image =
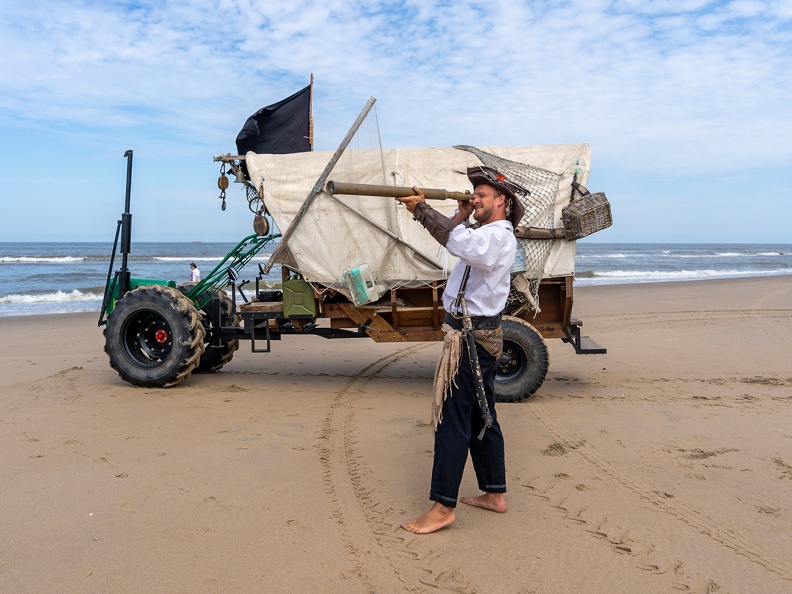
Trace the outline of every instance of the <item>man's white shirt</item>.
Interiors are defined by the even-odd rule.
[[[500,220],[476,228],[459,225],[451,230],[446,247],[451,254],[459,258],[459,262],[454,266],[443,294],[443,304],[446,311],[452,311],[452,305],[457,296],[466,265],[470,265],[471,269],[465,290],[465,298],[469,315],[477,316],[494,316],[502,312],[506,304],[511,284],[511,269],[515,260],[517,244],[511,222],[507,220]]]

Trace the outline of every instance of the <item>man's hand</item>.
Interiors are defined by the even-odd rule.
[[[468,200],[458,200],[458,208],[459,212],[458,215],[461,215],[463,221],[468,220],[474,210],[473,201],[472,197]],[[466,193],[470,193],[467,190]]]
[[[410,213],[414,213],[415,207],[418,203],[425,202],[425,197],[422,191],[418,187],[413,186],[413,191],[415,191],[417,195],[405,197],[399,197],[395,198],[397,202],[404,203]]]

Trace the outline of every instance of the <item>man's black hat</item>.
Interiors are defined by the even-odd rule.
[[[517,184],[508,180],[505,176],[493,168],[485,166],[475,166],[467,169],[467,175],[474,188],[482,184],[490,185],[509,199],[511,211],[509,218],[514,228],[518,226],[525,213],[525,209],[519,199],[520,195],[525,196],[528,194],[528,190]]]

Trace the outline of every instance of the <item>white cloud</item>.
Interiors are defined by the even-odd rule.
[[[0,20],[0,126],[0,139],[48,128],[79,143],[115,147],[119,138],[139,140],[153,151],[192,154],[230,150],[237,131],[249,114],[298,90],[314,72],[317,149],[334,149],[370,94],[376,96],[383,139],[387,146],[446,146],[452,144],[530,144],[587,141],[593,145],[594,160],[612,171],[718,174],[757,167],[788,167],[792,154],[787,140],[792,134],[792,38],[789,2],[717,1],[576,0],[547,2],[415,0],[369,2],[341,0],[222,0],[111,2],[45,0],[5,7]]]

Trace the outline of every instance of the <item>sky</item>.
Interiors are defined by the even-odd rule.
[[[313,105],[316,150],[335,150],[370,96],[376,97],[376,119],[384,148],[590,143],[593,151],[588,189],[608,195],[615,224],[583,241],[613,242],[792,243],[792,1],[656,0],[405,0],[401,1],[307,0],[39,0],[27,3],[5,3],[0,16],[0,241],[112,241],[124,205],[128,149],[134,151],[132,189],[133,241],[237,241],[252,232],[252,216],[239,186],[228,189],[227,211],[221,212],[214,155],[236,152],[234,141],[248,115],[305,87],[314,74]]]

